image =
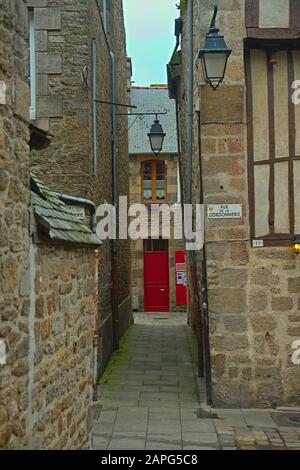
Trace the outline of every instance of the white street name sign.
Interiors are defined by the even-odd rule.
[[[221,204],[217,205],[209,205],[208,208],[208,219],[238,219],[242,218],[242,205],[240,204]]]

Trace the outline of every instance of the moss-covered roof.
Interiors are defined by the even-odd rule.
[[[63,201],[34,175],[31,175],[31,186],[32,190],[31,194],[32,205],[37,223],[47,234],[51,240],[56,241],[81,244],[98,246],[102,243],[95,234],[71,212]]]

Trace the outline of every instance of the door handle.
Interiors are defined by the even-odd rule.
[[[165,289],[160,289],[161,292],[165,292],[167,290]]]

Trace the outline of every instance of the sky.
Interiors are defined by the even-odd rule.
[[[167,83],[166,66],[170,59],[175,46],[176,39],[174,34],[175,24],[175,18],[179,17],[179,12],[176,7],[176,0],[123,0],[124,6],[127,43],[127,55],[132,58],[133,66],[133,78],[135,86],[147,86],[151,84],[158,84]]]

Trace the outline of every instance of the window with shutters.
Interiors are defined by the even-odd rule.
[[[154,160],[150,161],[146,161],[142,163],[142,196],[144,201],[153,202],[163,202],[166,198],[166,188],[167,190],[166,174],[167,174],[165,161],[159,160]]]

